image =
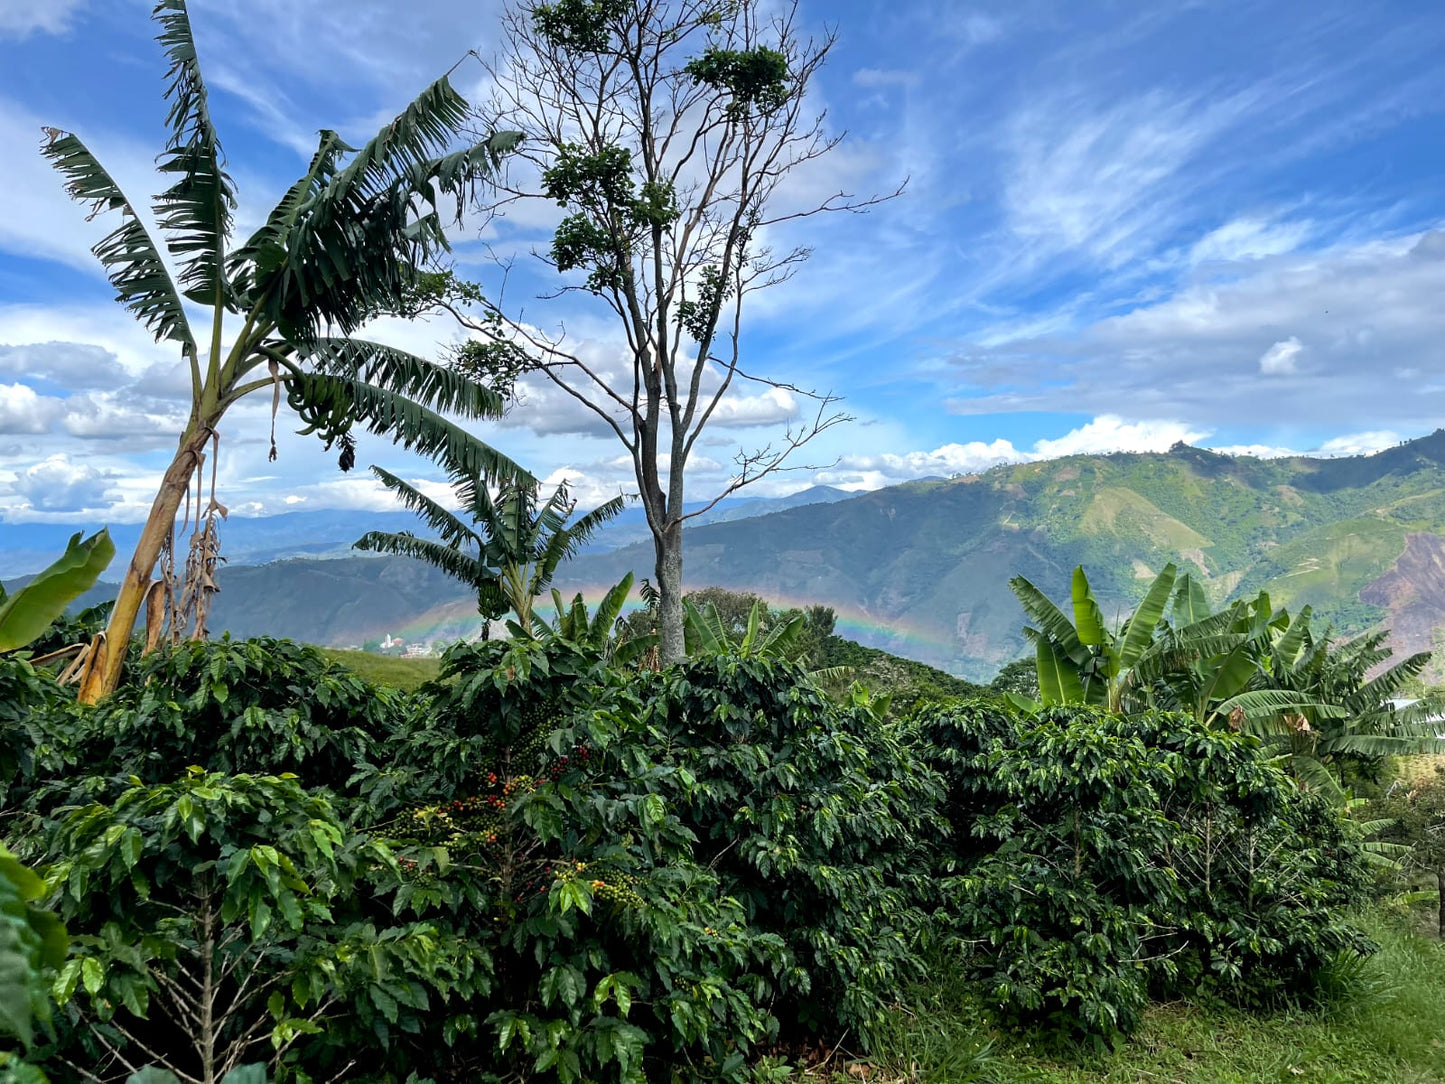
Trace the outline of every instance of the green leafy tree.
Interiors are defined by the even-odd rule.
[[[1438,769],[1433,777],[1410,785],[1399,783],[1393,785],[1382,799],[1372,805],[1372,814],[1384,822],[1382,836],[1408,848],[1405,857],[1406,868],[1423,873],[1434,879],[1440,894],[1438,910],[1437,933],[1445,939],[1445,774]]]
[[[420,516],[437,539],[423,538],[409,532],[370,532],[353,544],[359,549],[396,554],[424,561],[475,589],[479,612],[487,623],[504,615],[510,607],[522,635],[531,635],[534,629],[533,600],[549,588],[559,564],[577,553],[601,525],[621,512],[625,501],[618,496],[570,523],[576,505],[564,481],[544,502],[539,500],[540,484],[528,474],[501,481],[493,494],[486,476],[473,469],[467,458],[442,457],[462,508],[459,516],[399,477],[377,466],[371,469],[403,505]]]
[[[1438,751],[1442,747],[1431,720],[1445,710],[1445,698],[1428,698],[1401,710],[1391,700],[1416,680],[1430,661],[1425,652],[1380,669],[1391,656],[1383,631],[1335,645],[1329,632],[1316,635],[1309,606],[1295,614],[1274,607],[1265,591],[1212,613],[1200,584],[1169,566],[1154,580],[1140,605],[1116,633],[1105,625],[1082,566],[1073,572],[1072,619],[1027,580],[1017,576],[1010,584],[1036,627],[1024,631],[1036,643],[1040,696],[1044,705],[1092,704],[1125,714],[1160,709],[1186,712],[1202,725],[1248,731],[1287,758],[1298,781],[1343,802],[1351,775],[1372,771],[1383,756]]]
[[[1340,811],[1316,795],[1302,794],[1250,735],[1206,727],[1185,715],[1145,712],[1124,716],[1077,704],[1047,708],[1037,717],[1019,717],[995,704],[975,702],[932,713],[921,722],[949,788],[942,807],[953,824],[953,853],[942,889],[959,938],[988,1001],[1013,1018],[1112,1039],[1137,1027],[1147,1002],[1210,993],[1257,1007],[1305,998],[1342,953],[1366,954],[1373,946],[1345,917],[1348,907],[1364,902],[1369,878],[1359,836]]]
[[[1033,658],[1023,658],[1004,665],[989,684],[989,688],[1000,693],[1012,693],[1018,696],[1036,700],[1040,695],[1037,660]]]
[[[67,193],[97,213],[118,213],[121,223],[94,248],[122,305],[190,367],[191,411],[125,573],[106,634],[93,642],[81,681],[81,699],[92,703],[116,689],[130,636],[144,604],[155,626],[170,608],[173,634],[181,612],[151,596],[152,574],[170,544],[178,509],[208,454],[214,458],[222,418],[244,396],[270,392],[274,413],[283,393],[309,431],[340,447],[343,469],[353,460],[353,426],[361,425],[427,454],[449,447],[487,477],[518,473],[511,461],[465,435],[447,415],[464,419],[497,414],[501,397],[461,372],[356,335],[370,319],[413,305],[418,269],[446,247],[444,200],[462,201],[516,142],[516,135],[500,135],[454,150],[468,115],[468,105],[443,77],[358,150],[323,130],[311,163],[249,238],[233,245],[236,193],[212,118],[185,0],[160,0],[153,11],[170,65],[168,89],[170,135],[157,166],[168,184],[151,205],[167,252],[178,268],[175,278],[135,205],[78,135],[50,128],[42,151],[65,178]],[[205,577],[216,559],[215,520],[225,510],[212,499],[196,516],[204,525],[195,576],[182,592],[199,618]],[[198,334],[187,307],[202,307],[207,320]]]
[[[653,541],[662,659],[670,663],[684,656],[683,524],[742,487],[782,469],[797,448],[845,417],[833,411],[834,399],[765,377],[744,362],[743,312],[751,294],[789,278],[808,254],[807,248],[771,249],[762,238],[790,221],[827,211],[860,210],[869,204],[838,192],[811,206],[778,198],[792,171],[825,155],[837,143],[810,102],[809,86],[833,43],[830,34],[812,42],[799,33],[794,5],[775,11],[760,0],[716,4],[669,0],[520,0],[506,13],[504,52],[492,69],[497,89],[489,119],[527,134],[518,154],[535,166],[535,185],[513,188],[492,209],[501,214],[515,197],[543,200],[563,210],[549,250],[538,257],[562,277],[560,291],[591,295],[628,344],[621,366],[600,367],[566,341],[508,313],[479,289],[451,284],[445,292],[461,320],[502,346],[491,359],[506,370],[531,369],[592,410],[627,449]],[[760,449],[738,449],[735,476],[706,502],[685,511],[685,473],[706,426],[724,414],[724,397],[748,381],[809,401],[779,439]]]
[[[330,795],[308,791],[292,776],[227,775],[193,767],[175,782],[148,784],[135,779],[105,785],[91,802],[59,810],[45,841],[62,914],[71,928],[76,951],[59,971],[53,988],[72,1025],[56,1056],[102,1080],[140,1070],[173,1072],[184,1084],[208,1084],[249,1063],[279,1070],[307,1051],[315,1058],[331,1029],[362,1026],[384,1047],[399,1005],[421,1008],[430,992],[441,999],[487,987],[486,953],[424,923],[394,922],[389,928],[366,921],[357,911],[368,892],[363,879],[384,876],[396,863],[386,846],[351,827]],[[324,1076],[343,1077],[365,1056],[353,1049]]]
[[[1372,633],[1337,643],[1328,630],[1319,637],[1310,632],[1307,621],[1294,650],[1274,653],[1266,681],[1298,698],[1304,705],[1279,717],[1272,726],[1254,727],[1274,750],[1287,755],[1297,777],[1340,801],[1353,780],[1376,777],[1385,757],[1445,752],[1438,720],[1445,711],[1445,696],[1436,693],[1399,707],[1393,701],[1415,682],[1430,663],[1430,652],[1418,653],[1387,666],[1394,652],[1383,645],[1389,632]]]

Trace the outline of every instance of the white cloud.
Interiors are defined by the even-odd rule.
[[[38,342],[15,345],[0,343],[0,376],[8,376],[30,381],[44,381],[72,389],[112,388],[125,381],[127,374],[112,352],[97,344],[68,342]]]
[[[833,467],[814,475],[815,482],[853,489],[871,489],[911,479],[979,473],[1002,463],[1033,461],[1075,455],[1125,451],[1162,453],[1178,442],[1195,443],[1209,434],[1174,421],[1126,422],[1116,415],[1102,415],[1058,438],[1037,440],[1029,450],[1016,448],[1011,441],[1000,438],[990,442],[951,443],[929,451],[918,451],[901,454],[845,455]]]
[[[1219,446],[1212,447],[1211,450],[1227,455],[1238,457],[1250,457],[1260,459],[1268,459],[1290,457],[1303,455],[1304,453],[1286,447],[1256,443],[1250,444]]]
[[[18,472],[11,488],[36,509],[49,512],[69,512],[104,507],[114,495],[112,487],[113,476],[92,466],[75,464],[67,456],[57,454]]]
[[[1259,370],[1263,375],[1291,375],[1297,372],[1297,360],[1304,347],[1297,337],[1291,336],[1290,338],[1276,342],[1265,351],[1259,359]]]
[[[1155,421],[1127,422],[1115,415],[1103,415],[1057,439],[1036,441],[1031,458],[1055,458],[1064,456],[1122,451],[1137,452],[1164,452],[1177,443],[1193,444],[1209,435],[1208,430],[1200,430],[1175,421]]]
[[[0,38],[9,37],[23,39],[34,33],[60,34],[66,31],[77,11],[84,6],[87,0],[0,0]]]
[[[1378,430],[1345,435],[1328,440],[1321,445],[1318,451],[1322,456],[1347,456],[1371,454],[1399,444],[1403,438],[1398,433],[1388,430]]]
[[[55,398],[39,396],[31,387],[21,383],[9,384],[0,383],[0,435],[41,434],[46,433],[65,410],[63,401]]]
[[[1193,158],[1237,120],[1248,105],[1247,97],[1204,96],[1194,99],[1176,99],[1155,91],[1101,105],[1078,93],[1037,100],[1010,119],[1007,144],[1012,162],[1003,199],[1011,229],[1017,235],[1043,251],[1081,250],[1111,267],[1137,253],[1142,238],[1152,241],[1187,193],[1188,185],[1175,180]]]
[[[178,408],[164,409],[146,401],[132,402],[122,396],[108,393],[90,393],[71,397],[66,400],[65,431],[72,436],[84,439],[127,441],[132,448],[144,447],[153,448],[175,443],[185,423],[186,413]]]
[[[1256,217],[1235,218],[1205,235],[1190,248],[1191,263],[1224,262],[1232,263],[1246,260],[1255,260],[1295,251],[1309,238],[1314,228],[1312,223],[1305,221],[1272,222]]]
[[[1188,281],[1180,289],[1079,329],[1007,336],[961,346],[949,367],[960,392],[947,402],[955,413],[975,415],[1006,411],[1119,412],[1122,403],[1133,417],[1187,418],[1199,428],[1300,427],[1336,432],[1359,428],[1425,432],[1437,425],[1445,404],[1445,305],[1445,230],[1281,255],[1244,266],[1229,280]],[[1279,398],[1280,376],[1289,376],[1289,401]]]
[[[720,401],[707,424],[720,428],[741,428],[784,423],[796,417],[799,411],[797,400],[788,390],[777,388],[768,388],[756,395],[729,395]]]

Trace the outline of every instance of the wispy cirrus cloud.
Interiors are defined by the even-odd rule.
[[[58,34],[67,31],[78,13],[88,0],[0,0],[0,39],[11,37],[22,40],[34,34]]]

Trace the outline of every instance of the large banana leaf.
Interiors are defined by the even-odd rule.
[[[405,507],[422,518],[430,530],[438,535],[444,544],[454,547],[466,547],[481,551],[483,544],[481,538],[452,512],[399,477],[378,466],[372,466],[371,470]]]
[[[1248,641],[1237,645],[1227,654],[1203,660],[1196,667],[1202,679],[1198,695],[1196,717],[1202,721],[1208,718],[1212,705],[1220,705],[1218,710],[1224,714],[1223,705],[1243,706],[1233,699],[1244,691],[1257,671],[1257,664]]]
[[[351,335],[377,311],[403,310],[416,280],[416,268],[449,247],[440,210],[441,197],[455,198],[457,212],[474,183],[494,173],[502,156],[516,146],[519,134],[502,133],[457,152],[447,150],[471,119],[467,104],[444,77],[423,92],[342,165],[341,156],[350,150],[326,132],[309,169],[283,202],[293,204],[270,219],[232,259],[233,276],[245,293],[247,302],[288,339],[303,341],[319,338],[332,328]]]
[[[66,179],[65,189],[72,199],[91,206],[91,218],[108,211],[120,211],[121,223],[91,249],[100,261],[119,301],[158,339],[175,341],[192,354],[198,349],[180,297],[154,241],[135,212],[134,206],[111,176],[78,137],[53,130],[42,152]]]
[[[1079,566],[1074,569],[1071,580],[1071,597],[1074,615],[1074,627],[1079,640],[1084,646],[1101,649],[1107,654],[1111,654],[1111,638],[1083,567]]]
[[[1118,647],[1119,666],[1123,669],[1133,668],[1153,642],[1175,583],[1177,568],[1173,563],[1168,563],[1156,577],[1143,599],[1130,618],[1127,629]]]
[[[1191,625],[1212,615],[1203,586],[1191,574],[1186,573],[1178,578],[1172,609],[1173,624],[1177,627]]]
[[[1347,714],[1343,708],[1323,702],[1309,694],[1288,690],[1258,689],[1245,691],[1218,704],[1213,713],[1226,718],[1237,708],[1241,709],[1254,732],[1265,733],[1277,730],[1281,716],[1286,713],[1306,714],[1316,719],[1344,719]]]
[[[470,418],[493,418],[502,416],[506,403],[497,392],[454,368],[391,346],[364,339],[330,337],[306,346],[304,355],[321,372],[344,377],[353,377],[374,385],[396,391],[429,406],[438,412]]]
[[[83,541],[81,532],[72,536],[63,555],[25,586],[4,598],[0,605],[0,651],[15,650],[38,638],[62,614],[69,603],[94,585],[115,555],[115,548],[106,529]]]
[[[1082,704],[1084,700],[1084,690],[1078,669],[1056,643],[1040,637],[1037,641],[1037,665],[1041,700],[1045,705]]]
[[[1292,668],[1297,662],[1302,652],[1308,644],[1310,631],[1310,622],[1313,612],[1311,607],[1306,604],[1291,620],[1285,632],[1274,646],[1273,653],[1284,669]]]
[[[355,421],[371,431],[388,437],[405,448],[486,479],[531,479],[531,474],[507,456],[477,439],[473,434],[405,394],[355,378],[303,371],[287,377],[288,401],[306,423],[303,433],[317,433],[328,441],[345,436]]]
[[[434,540],[421,538],[407,532],[374,532],[368,533],[353,544],[354,548],[374,552],[403,556],[423,561],[465,583],[475,588],[482,580],[495,578],[497,570],[487,568],[477,556]]]
[[[1016,576],[1009,580],[1010,588],[1018,599],[1028,618],[1037,625],[1042,636],[1058,645],[1063,654],[1078,666],[1083,665],[1090,657],[1089,649],[1081,642],[1079,635],[1072,622],[1047,596],[1023,576]]]
[[[180,280],[186,298],[208,306],[225,304],[230,287],[225,276],[225,248],[236,203],[234,185],[224,169],[220,143],[210,115],[207,89],[202,76],[185,0],[160,0],[153,13],[162,28],[158,39],[170,62],[166,97],[170,104],[167,120],[172,135],[158,161],[158,170],[177,179],[155,199],[157,221],[167,236],[167,247],[181,265]]]

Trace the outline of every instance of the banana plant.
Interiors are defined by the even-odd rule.
[[[620,616],[634,584],[634,574],[630,572],[606,593],[594,613],[590,614],[581,594],[575,595],[570,605],[566,604],[560,591],[555,588],[551,591],[555,612],[552,630],[559,638],[596,650],[608,665],[623,668],[645,656],[660,643],[660,636],[655,633],[631,636]]]
[[[729,654],[777,658],[786,657],[789,648],[797,642],[805,626],[805,619],[801,612],[788,621],[764,624],[768,606],[760,600],[753,605],[744,628],[739,635],[728,628],[716,605],[710,601],[701,610],[689,599],[683,601],[688,655]]]
[[[1161,571],[1130,618],[1116,631],[1108,628],[1082,565],[1074,570],[1071,585],[1072,619],[1027,579],[1018,575],[1008,582],[1030,620],[1037,626],[1023,629],[1036,649],[1041,701],[1045,704],[1095,704],[1113,711],[1123,710],[1129,699],[1149,698],[1149,686],[1139,679],[1140,670],[1155,661],[1168,644],[1159,634],[1168,626],[1164,616],[1179,573],[1172,562]]]
[[[185,0],[160,0],[152,11],[168,63],[169,136],[157,164],[166,186],[151,202],[160,242],[115,179],[78,135],[50,127],[42,151],[64,178],[66,192],[96,215],[117,214],[120,223],[93,248],[120,302],[190,374],[190,413],[126,569],[107,630],[93,641],[81,677],[80,700],[91,703],[114,690],[140,610],[152,594],[152,575],[172,539],[178,511],[209,456],[214,470],[221,423],[235,403],[256,393],[270,396],[273,424],[283,393],[305,428],[339,450],[343,470],[354,462],[354,428],[359,426],[426,454],[467,452],[478,472],[499,479],[521,471],[511,460],[467,436],[458,421],[501,414],[502,396],[456,369],[362,337],[361,330],[376,317],[409,313],[423,272],[448,246],[445,208],[452,202],[458,214],[476,184],[487,182],[521,135],[499,133],[480,142],[464,141],[472,119],[466,100],[442,77],[359,148],[348,146],[334,131],[324,130],[309,164],[249,238],[232,243],[237,195],[213,120]],[[196,492],[198,520],[225,516],[213,487],[209,506]],[[147,606],[148,616],[163,614],[164,606]],[[161,246],[177,268],[174,277]]]
[[[806,627],[806,614],[797,613],[787,620],[768,623],[769,608],[761,598],[753,604],[744,627],[739,632],[729,628],[715,603],[709,602],[700,609],[688,598],[683,599],[685,639],[689,656],[731,654],[753,657],[792,658]],[[854,673],[852,667],[837,666],[820,668],[808,671],[810,677],[821,685],[841,687],[852,680]]]
[[[14,651],[38,639],[61,616],[70,602],[94,586],[115,555],[115,547],[106,529],[83,540],[80,532],[72,536],[63,555],[22,588],[9,595],[0,584],[0,652]]]
[[[372,466],[373,473],[408,509],[419,515],[436,538],[420,537],[411,532],[369,532],[352,545],[358,549],[410,557],[425,562],[465,582],[477,592],[479,613],[487,623],[512,611],[516,619],[509,625],[514,635],[529,637],[540,631],[533,607],[534,599],[548,589],[560,563],[575,555],[601,526],[625,508],[623,497],[614,498],[570,523],[576,504],[564,481],[542,502],[538,480],[525,473],[501,481],[493,492],[487,475],[477,470],[473,459],[444,452],[438,457],[447,472],[460,504],[460,516],[385,468]]]
[[[1316,638],[1305,628],[1298,647],[1277,661],[1271,681],[1301,699],[1330,707],[1326,712],[1307,706],[1254,729],[1268,745],[1286,758],[1297,779],[1337,800],[1345,799],[1351,770],[1383,757],[1445,752],[1440,735],[1445,729],[1445,695],[1434,693],[1398,709],[1393,701],[1430,664],[1431,654],[1423,651],[1385,667],[1394,654],[1385,644],[1388,632],[1369,633],[1342,643],[1333,643],[1330,630]]]

